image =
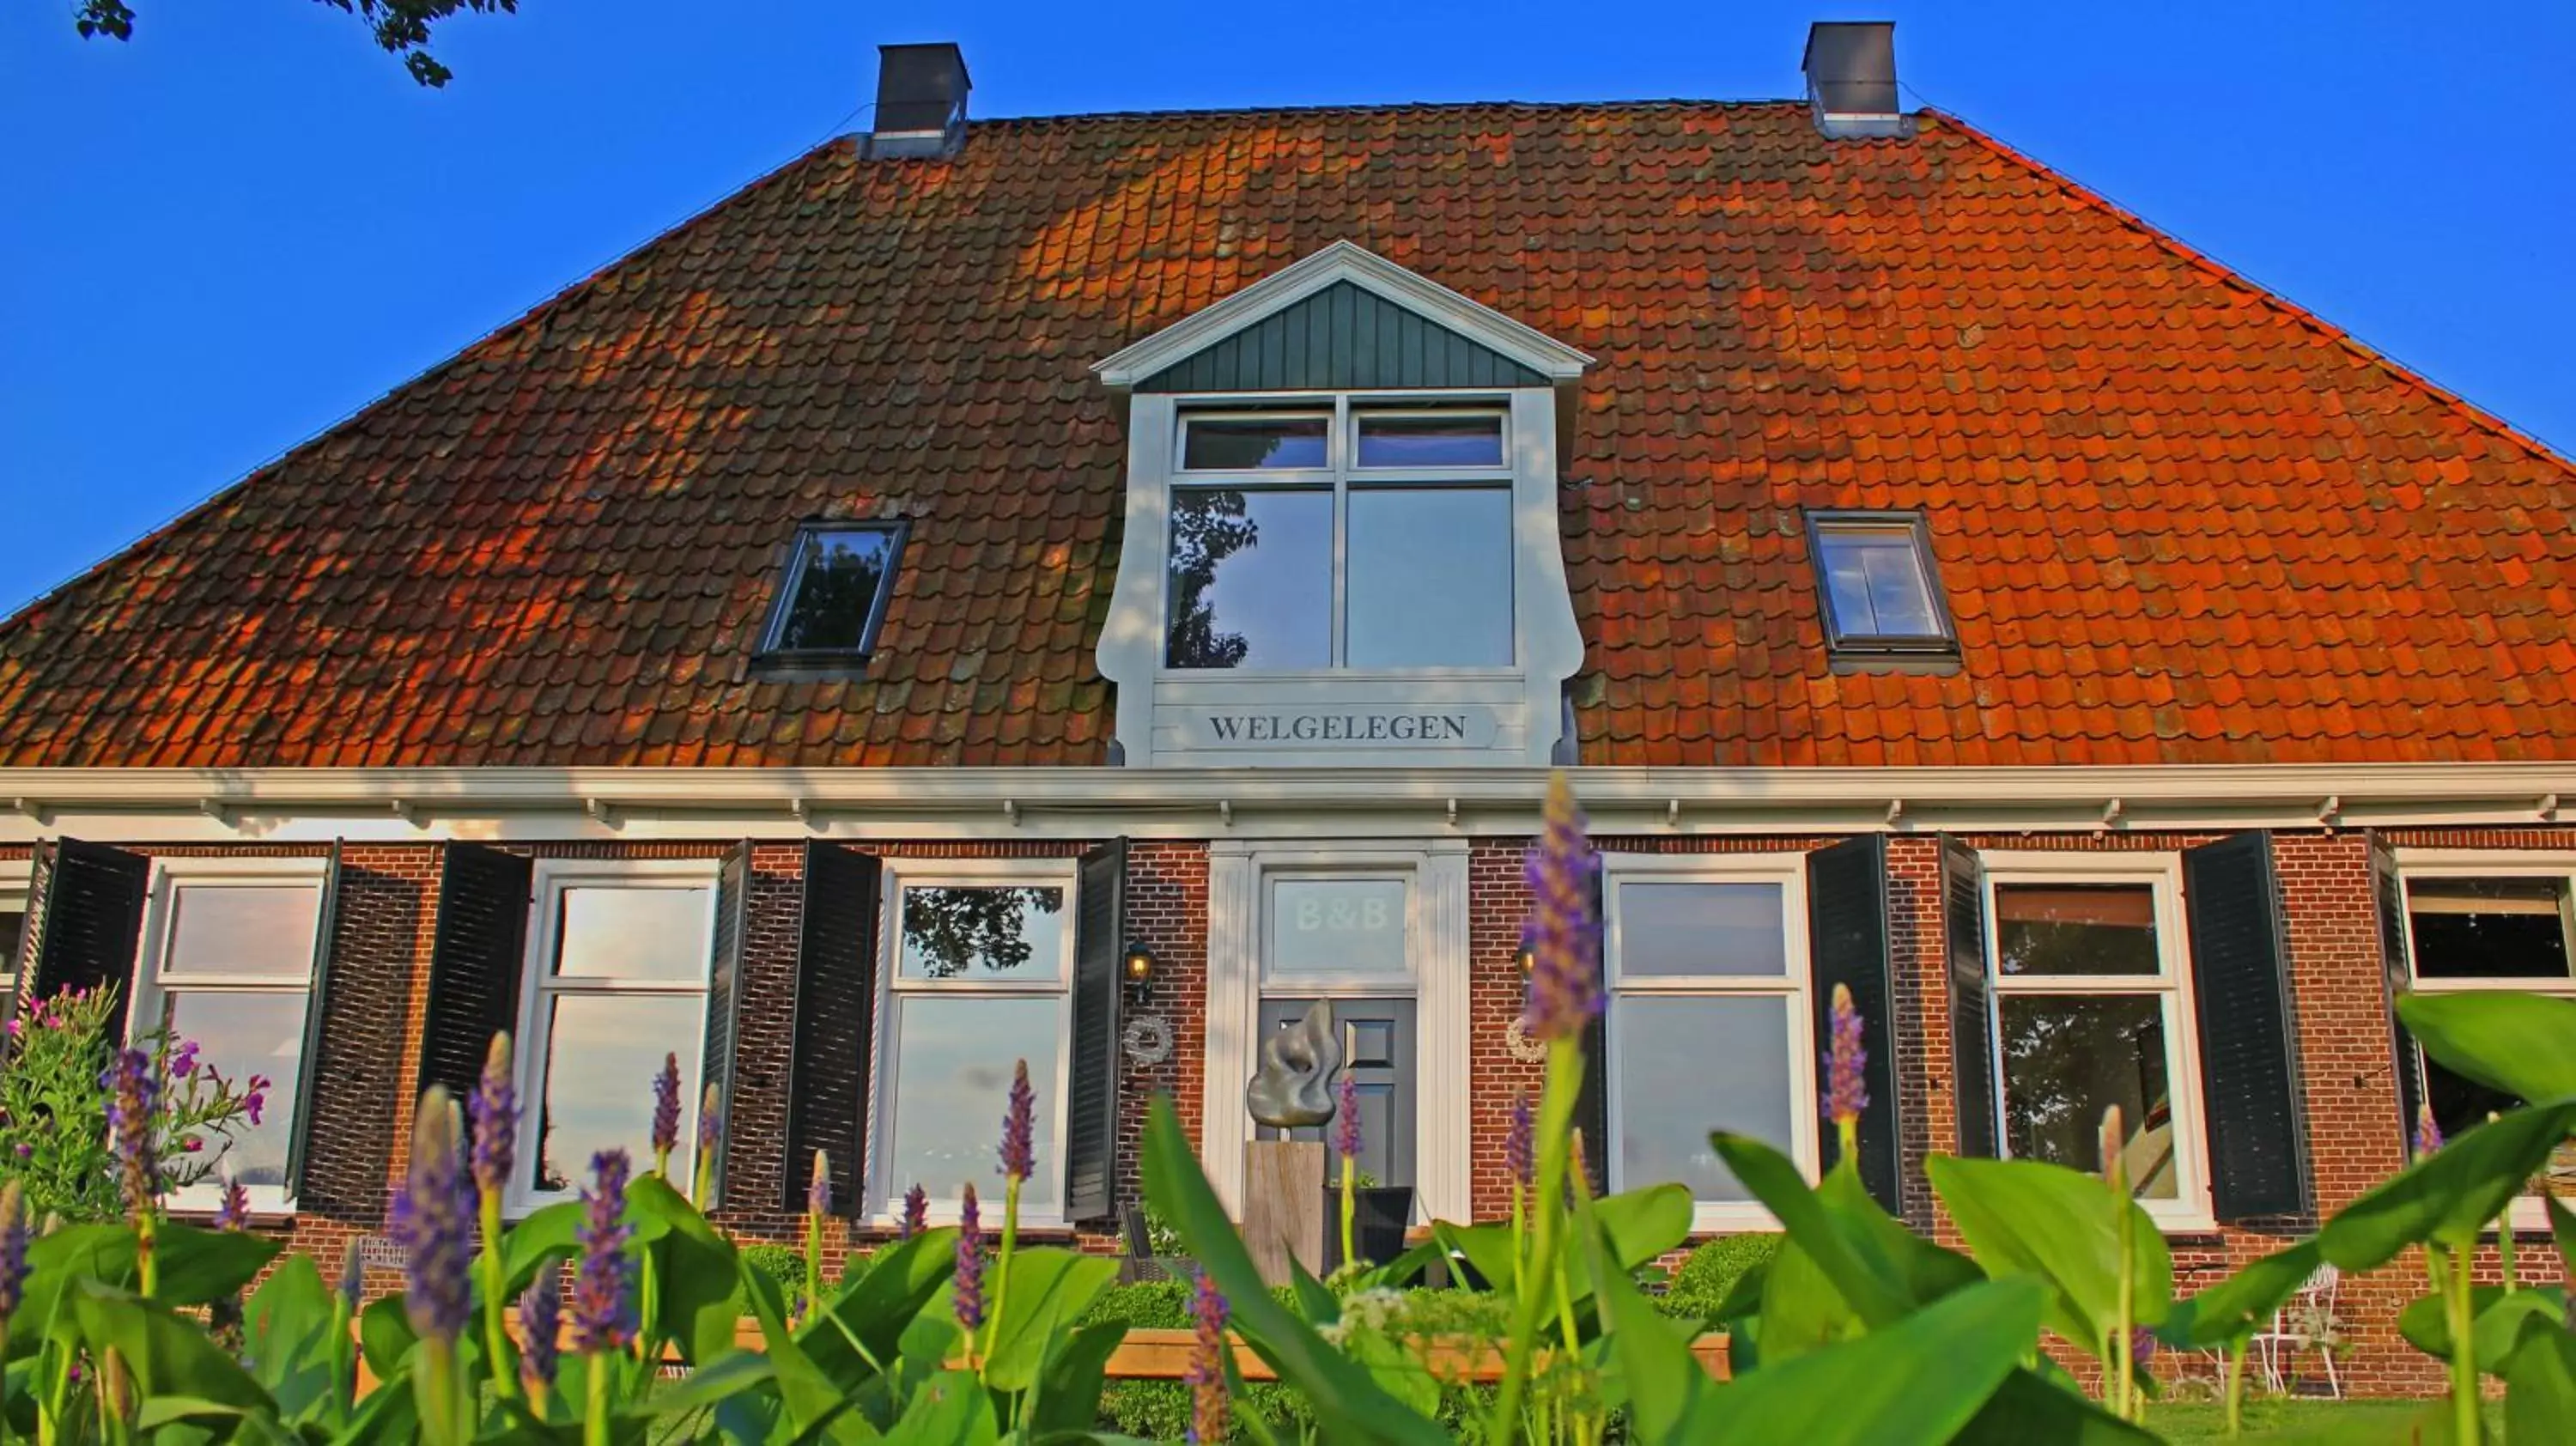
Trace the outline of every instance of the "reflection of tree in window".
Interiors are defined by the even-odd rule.
[[[2089,1172],[2101,1169],[2097,1133],[2103,1111],[2115,1102],[2122,1107],[2131,1139],[2171,1125],[2162,1003],[2145,996],[2007,996],[2001,1010],[2001,1039],[2006,1073],[2006,1118],[2011,1151],[2015,1157],[2041,1159]],[[2146,1170],[2132,1170],[2141,1193],[2167,1193]]]
[[[881,533],[843,533],[810,537],[806,543],[806,557],[789,610],[774,646],[784,650],[813,649],[854,650],[864,645],[867,623],[883,580],[890,540]]]
[[[1247,498],[1240,490],[1192,490],[1175,494],[1170,556],[1171,608],[1167,665],[1176,668],[1229,669],[1241,665],[1250,650],[1250,640],[1238,632],[1219,631],[1216,624],[1214,599],[1210,594],[1221,564],[1237,552],[1258,544],[1258,524],[1248,516]]]
[[[904,892],[903,927],[905,948],[920,957],[922,976],[937,979],[955,978],[979,962],[990,973],[1005,974],[1029,964],[1033,949],[1025,934],[1026,911],[1054,915],[1063,908],[1063,889],[1047,887],[919,887]]]

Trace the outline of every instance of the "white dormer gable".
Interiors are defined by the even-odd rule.
[[[1105,384],[1129,392],[1130,444],[1125,543],[1098,664],[1118,688],[1118,750],[1129,767],[1536,765],[1558,760],[1563,734],[1562,688],[1582,660],[1557,527],[1558,394],[1578,381],[1590,357],[1344,240],[1107,358],[1094,368]]]

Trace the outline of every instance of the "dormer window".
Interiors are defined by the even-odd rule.
[[[1181,411],[1170,515],[1164,665],[1174,670],[1494,669],[1514,664],[1512,475],[1506,410],[1498,403],[1433,406],[1344,395],[1325,408],[1260,412],[1213,410]]]
[[[1810,542],[1822,593],[1830,647],[1839,656],[1860,658],[1894,654],[1955,654],[1956,638],[1939,590],[1925,521],[1915,513],[1811,513]]]
[[[761,648],[764,660],[787,663],[859,661],[873,649],[891,591],[905,530],[901,523],[851,524],[816,523],[800,528]]]

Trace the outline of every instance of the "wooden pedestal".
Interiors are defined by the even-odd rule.
[[[1309,1272],[1320,1276],[1324,1268],[1325,1219],[1321,1211],[1325,1173],[1325,1146],[1320,1142],[1257,1140],[1247,1143],[1242,1235],[1264,1282],[1275,1286],[1291,1279],[1290,1259],[1303,1264]]]

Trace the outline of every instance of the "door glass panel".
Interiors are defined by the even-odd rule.
[[[2566,920],[2568,914],[2567,881],[2559,878],[2422,878],[2407,881],[2407,902],[2415,969],[2419,978],[2512,978],[2565,980],[2571,975]]]
[[[563,1191],[587,1180],[594,1152],[624,1148],[635,1162],[651,1161],[652,1082],[670,1052],[679,1054],[684,1082],[694,1076],[706,1005],[701,996],[561,994],[554,996],[547,1026],[544,1096],[539,1108],[534,1187],[541,1191]],[[696,1091],[684,1088],[681,1139],[692,1137]],[[674,1185],[685,1192],[689,1180],[688,1150],[673,1156]]]
[[[305,977],[311,969],[320,902],[317,886],[183,885],[175,890],[170,946],[164,969],[173,977],[270,976]]]
[[[1060,980],[1063,972],[1065,890],[1059,886],[914,886],[903,889],[901,978],[917,980]]]
[[[1783,977],[1787,972],[1783,893],[1779,884],[1691,882],[1657,883],[1628,882],[1617,885],[1618,969],[1623,980],[1650,977]]]
[[[613,978],[638,981],[693,983],[705,980],[709,967],[710,890],[703,888],[610,887],[568,887],[561,892],[561,917],[555,974],[565,978]]]
[[[1282,878],[1272,882],[1269,967],[1272,978],[1375,976],[1406,977],[1407,885],[1403,879],[1324,880]]]
[[[956,1201],[969,1181],[996,1200],[988,1219],[997,1218],[1000,1183],[995,1174],[995,1131],[1006,1107],[1015,1061],[1025,1059],[1038,1095],[1033,1132],[1034,1172],[1023,1185],[1022,1207],[1041,1214],[1057,1210],[1062,1172],[1056,1137],[1057,1102],[1048,1097],[1056,1089],[1061,1003],[1056,997],[976,997],[910,994],[899,997],[894,1034],[896,1054],[891,1139],[887,1146],[884,1182],[889,1194],[898,1197],[917,1182],[933,1200]]]
[[[1510,490],[1497,488],[1354,489],[1349,502],[1347,656],[1352,667],[1500,667],[1512,664],[1514,635]]]
[[[1497,414],[1373,415],[1361,412],[1354,418],[1358,429],[1357,464],[1360,468],[1497,467],[1504,465],[1502,418]]]
[[[1193,470],[1252,470],[1319,469],[1329,465],[1327,450],[1329,418],[1317,416],[1261,418],[1187,418],[1184,423],[1183,468]]]
[[[2144,884],[1998,884],[1995,890],[1999,972],[2008,975],[2156,975],[2162,968],[2157,946],[2153,886]]]
[[[1762,1139],[1785,1153],[1794,1148],[1788,1029],[1788,1000],[1778,996],[1739,998],[1637,995],[1616,1000],[1614,1063],[1619,1075],[1617,1133],[1623,1189],[1670,1181],[1687,1185],[1702,1202],[1739,1202],[1753,1198],[1708,1144],[1711,1130],[1728,1130]]]
[[[307,994],[300,990],[223,991],[194,989],[167,994],[173,1032],[200,1045],[200,1059],[243,1090],[254,1073],[270,1080],[260,1123],[242,1122],[240,1134],[230,1140],[212,1131],[204,1132],[212,1158],[229,1165],[238,1181],[247,1186],[282,1186],[293,1120]]]
[[[1333,571],[1333,494],[1328,490],[1251,491],[1184,487],[1173,492],[1167,603],[1166,665],[1178,669],[1320,669],[1330,665]]]
[[[2161,1199],[2178,1197],[2163,998],[2149,995],[2050,996],[2006,994],[1998,1002],[2005,1074],[2005,1115],[2010,1153],[2017,1158],[2039,1159],[2095,1174],[2101,1171],[2099,1132],[2106,1109],[2119,1105],[2128,1134],[2123,1154],[2138,1197]]]

